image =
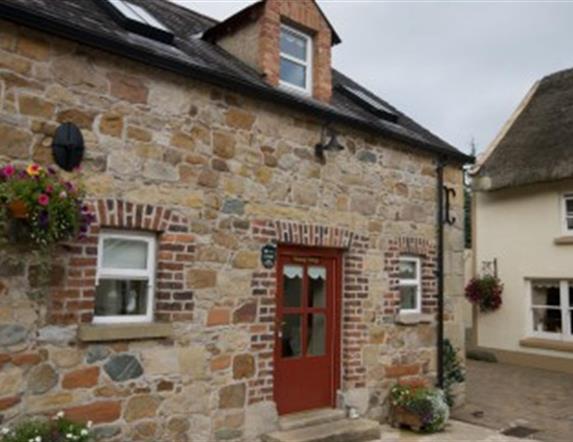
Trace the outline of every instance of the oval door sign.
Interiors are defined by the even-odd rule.
[[[261,261],[263,265],[266,269],[271,269],[274,267],[276,260],[277,248],[275,244],[268,244],[263,246],[261,250]]]

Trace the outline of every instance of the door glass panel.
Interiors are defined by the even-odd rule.
[[[302,339],[301,337],[302,333],[302,326],[301,315],[297,314],[287,314],[283,316],[283,321],[281,326],[282,338],[282,358],[300,357],[302,351],[301,347]]]
[[[313,307],[324,308],[326,305],[326,268],[319,266],[312,266],[307,269],[309,281],[309,294],[308,301],[309,307]]]
[[[308,328],[307,337],[308,335],[307,351],[307,355],[314,356],[320,356],[325,355],[326,344],[326,320],[324,314],[320,313],[321,314],[308,314],[308,322],[307,324]]]
[[[302,289],[303,267],[296,265],[285,265],[283,269],[283,305],[286,307],[300,307],[302,304]]]
[[[401,301],[400,305],[402,309],[407,309],[412,310],[417,309],[417,286],[408,286],[402,285],[404,286],[400,286],[400,293]]]

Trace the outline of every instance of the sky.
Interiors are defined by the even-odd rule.
[[[485,150],[535,81],[553,72],[573,67],[573,1],[404,1],[358,0],[319,0],[319,4],[342,39],[342,43],[333,48],[333,66],[383,98],[433,132],[461,150],[468,152],[473,139],[478,152]],[[219,20],[221,20],[254,2],[247,0],[172,0]]]

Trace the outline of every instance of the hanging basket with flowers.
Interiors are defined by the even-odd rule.
[[[58,243],[83,237],[93,219],[93,215],[83,201],[84,193],[78,185],[59,176],[55,169],[49,168],[45,169],[37,164],[31,164],[25,168],[20,168],[10,164],[0,167],[0,221],[1,233],[0,242],[32,245],[35,250],[46,251]]]
[[[481,312],[486,313],[498,310],[502,304],[502,299],[503,285],[497,277],[490,275],[486,275],[484,276],[472,278],[465,288],[465,295],[469,302],[475,305],[479,306]]]

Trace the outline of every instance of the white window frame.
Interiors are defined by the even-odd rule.
[[[416,309],[406,309],[402,308],[400,298],[400,314],[417,314],[421,313],[422,309],[422,291],[421,268],[421,258],[414,256],[402,256],[398,259],[400,263],[405,262],[411,262],[415,263],[416,269],[416,273],[417,277],[413,279],[407,279],[399,278],[399,287],[406,286],[413,286],[417,288],[416,295]]]
[[[114,231],[110,230],[108,231],[102,231],[99,235],[96,280],[96,288],[101,279],[117,279],[148,280],[147,295],[147,306],[145,315],[132,315],[98,316],[94,314],[93,321],[94,324],[140,323],[153,321],[155,293],[155,281],[157,240],[156,235],[150,233],[130,232]],[[117,239],[141,241],[146,242],[148,250],[146,270],[132,269],[116,269],[103,267],[103,247],[105,239]]]
[[[568,226],[567,220],[568,220],[567,208],[567,204],[566,204],[568,200],[573,200],[573,193],[569,192],[568,193],[562,194],[561,197],[561,204],[562,214],[561,218],[562,222],[562,232],[566,234],[573,234],[573,229],[569,229]]]
[[[280,54],[279,63],[279,85],[285,88],[309,95],[312,93],[313,75],[313,40],[311,36],[305,33],[286,25],[282,24],[280,28],[281,36],[283,31],[294,34],[298,37],[303,38],[306,42],[306,54],[307,56],[305,61],[282,52],[279,45]],[[306,82],[305,87],[301,87],[283,80],[280,77],[280,59],[282,58],[304,67],[306,72],[305,79],[306,77]]]
[[[527,290],[527,337],[531,337],[562,341],[573,341],[573,331],[571,328],[571,316],[573,307],[569,306],[569,285],[573,284],[573,280],[565,280],[557,278],[534,278],[526,280]],[[533,283],[536,281],[555,281],[559,283],[560,293],[560,304],[559,309],[561,313],[562,333],[553,333],[536,331],[533,316],[534,308],[548,308],[544,305],[533,305]],[[552,307],[556,310],[558,308]]]

